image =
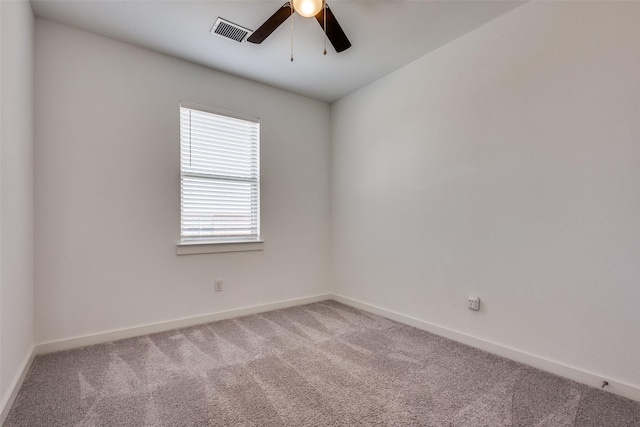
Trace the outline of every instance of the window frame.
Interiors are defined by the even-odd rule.
[[[176,251],[177,255],[186,255],[206,253],[232,252],[259,251],[263,249],[263,244],[261,226],[261,202],[260,195],[261,189],[260,168],[261,132],[259,118],[249,116],[202,105],[181,101],[179,105],[179,136],[180,200],[180,228],[179,232],[180,238],[178,242]],[[258,127],[257,148],[256,152],[257,158],[257,177],[255,183],[257,187],[257,237],[244,239],[239,235],[235,238],[222,238],[214,236],[191,237],[183,236],[183,176],[196,176],[192,173],[186,175],[183,170],[182,159],[183,152],[181,115],[183,108],[235,119],[256,123]],[[225,180],[224,175],[211,173],[211,179]],[[238,182],[232,178],[228,178],[229,182],[233,181]]]

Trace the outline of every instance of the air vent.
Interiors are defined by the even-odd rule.
[[[226,20],[222,18],[218,18],[214,24],[210,31],[211,34],[215,34],[235,41],[240,42],[244,41],[248,35],[252,34],[252,31]]]

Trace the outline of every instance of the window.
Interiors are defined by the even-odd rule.
[[[181,212],[181,245],[241,242],[258,242],[260,238],[260,214],[259,197],[260,191],[259,168],[259,121],[199,106],[182,103],[180,109]]]

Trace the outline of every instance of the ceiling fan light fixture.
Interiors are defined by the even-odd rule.
[[[324,4],[324,0],[293,0],[293,7],[296,12],[300,15],[304,17],[313,17],[317,15],[322,9]]]
[[[260,44],[282,24],[288,19],[292,18],[292,12],[300,13],[301,16],[307,16],[301,8],[300,4],[306,1],[310,1],[315,4],[314,9],[309,12],[309,17],[313,16],[325,33],[327,39],[333,46],[338,53],[343,51],[351,47],[351,43],[342,29],[335,16],[327,3],[322,0],[290,0],[285,3],[257,29],[246,40],[251,43]]]

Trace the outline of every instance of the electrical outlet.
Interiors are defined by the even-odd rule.
[[[219,280],[215,280],[215,292],[222,292],[223,290],[223,280],[217,279]]]
[[[479,311],[480,307],[480,301],[479,297],[475,296],[469,296],[468,299],[468,308],[475,311]]]

